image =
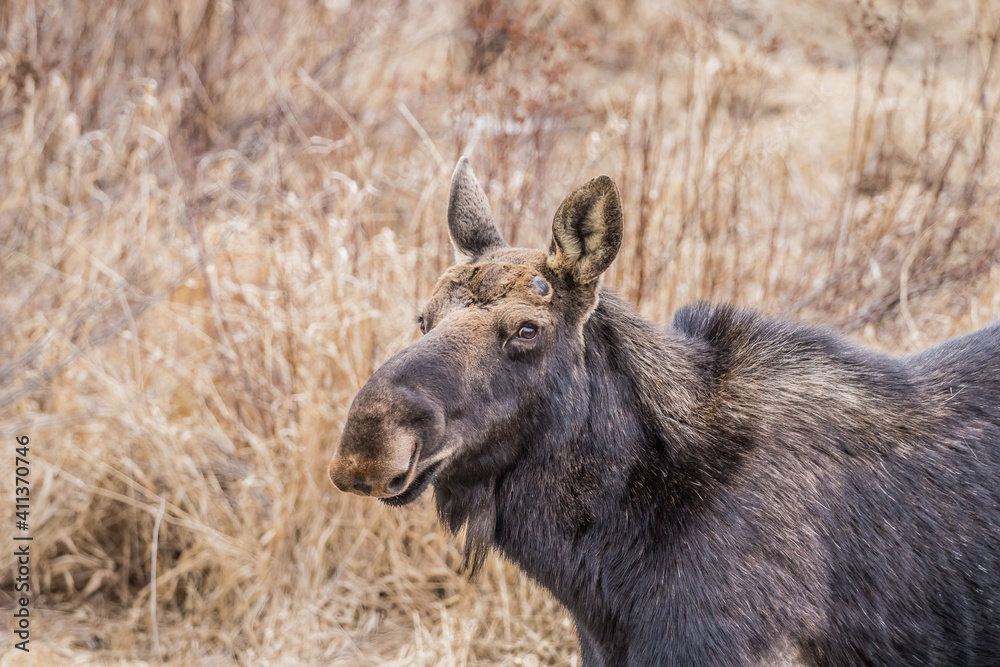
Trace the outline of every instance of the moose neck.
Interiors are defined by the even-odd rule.
[[[685,491],[688,485],[708,486],[695,459],[695,444],[704,440],[698,406],[709,386],[704,356],[690,340],[656,328],[610,292],[605,291],[585,330],[586,403],[570,413],[576,424],[559,423],[524,448],[525,454],[496,485],[495,545],[559,598],[584,625],[613,630],[614,618],[587,618],[608,606],[596,603],[605,591],[600,582],[611,575],[606,559],[641,567],[641,555],[627,547],[654,525],[679,535],[680,525],[671,530],[664,524],[689,514],[692,494]],[[668,540],[662,548],[672,548]]]
[[[648,322],[611,292],[604,290],[599,304],[585,330],[585,340],[588,352],[588,363],[592,364],[592,376],[622,378],[624,385],[618,395],[632,410],[639,409],[644,422],[656,438],[669,440],[674,447],[668,454],[679,465],[689,452],[683,443],[701,435],[700,406],[710,392],[713,372],[710,362],[711,353],[689,338],[683,338]]]
[[[699,392],[708,384],[698,362],[701,356],[688,340],[659,331],[606,289],[585,328],[585,356],[582,369],[573,375],[574,387],[534,418],[532,425],[513,437],[520,439],[513,463],[492,478],[463,488],[443,484],[435,489],[440,516],[454,529],[467,526],[467,555],[474,569],[494,546],[558,596],[571,610],[576,605],[564,595],[598,595],[592,588],[600,566],[594,554],[607,552],[587,546],[616,539],[679,507],[659,507],[665,502],[672,505],[689,496],[678,486],[692,481],[685,453],[696,439]]]

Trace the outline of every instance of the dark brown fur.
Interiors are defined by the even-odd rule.
[[[421,316],[426,335],[381,367],[354,400],[330,474],[338,487],[401,505],[413,500],[432,482],[441,519],[455,531],[465,526],[473,566],[494,547],[545,586],[573,613],[586,665],[770,665],[791,660],[808,665],[1000,665],[1000,329],[997,325],[901,360],[858,349],[832,334],[729,307],[700,304],[679,310],[669,330],[655,328],[598,283],[621,244],[621,212],[617,189],[607,176],[595,179],[570,196],[556,214],[549,252],[508,248],[491,220],[485,196],[463,159],[453,181],[448,223],[460,263],[445,273]]]

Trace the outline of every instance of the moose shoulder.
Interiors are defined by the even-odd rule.
[[[494,224],[486,197],[463,157],[453,178],[447,218],[458,263],[443,274],[420,319],[424,336],[386,362],[360,391],[352,406],[329,474],[339,488],[403,506],[432,484],[440,517],[453,531],[467,526],[467,553],[474,566],[494,547],[550,590],[574,614],[585,665],[944,665],[1000,665],[1000,326],[993,326],[910,357],[894,358],[862,350],[829,333],[729,307],[697,305],[682,309],[666,331],[650,325],[599,283],[622,243],[622,210],[616,186],[608,177],[598,177],[569,196],[556,212],[548,251],[509,248]]]

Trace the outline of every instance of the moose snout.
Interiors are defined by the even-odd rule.
[[[338,448],[330,464],[329,474],[332,481],[341,491],[386,499],[403,494],[434,459],[440,447],[445,424],[445,412],[439,388],[454,385],[442,373],[440,360],[430,365],[418,353],[422,347],[419,342],[397,354],[378,369],[356,396],[348,413]]]
[[[377,437],[369,437],[359,440],[347,429],[336,454],[329,467],[330,478],[341,491],[382,498],[397,495],[409,485],[415,475],[419,453],[418,438],[410,429],[383,423],[379,425]]]
[[[415,468],[415,455],[403,465],[388,466],[382,465],[375,467],[365,465],[354,457],[345,457],[335,456],[329,467],[329,474],[332,481],[341,491],[379,498],[394,496],[403,491],[413,479]]]

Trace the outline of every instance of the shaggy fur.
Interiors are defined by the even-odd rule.
[[[475,196],[476,211],[455,218],[484,229],[452,233],[454,239],[474,239],[455,251],[472,263],[447,270],[422,314],[426,335],[380,368],[355,399],[330,473],[338,486],[398,505],[414,500],[432,481],[440,517],[453,531],[466,527],[473,566],[494,547],[552,592],[574,614],[585,665],[775,665],[789,660],[805,665],[1000,665],[1000,326],[994,326],[909,357],[894,358],[865,351],[825,331],[780,321],[728,306],[695,305],[680,310],[666,331],[649,324],[598,282],[622,240],[618,190],[603,176],[573,194],[560,209],[549,253],[498,246],[499,233]],[[395,461],[388,472],[377,472],[387,456]]]

